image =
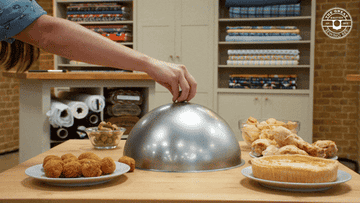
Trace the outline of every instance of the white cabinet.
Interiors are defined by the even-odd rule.
[[[284,120],[300,121],[300,130],[298,135],[308,142],[311,142],[312,136],[311,120],[308,119],[309,115],[312,118],[312,114],[310,115],[306,112],[310,112],[311,107],[308,102],[309,96],[305,94],[295,94],[291,95],[283,94],[267,94],[245,93],[241,94],[231,93],[222,93],[218,95],[218,114],[227,121],[239,140],[243,140],[241,136],[241,132],[238,125],[239,120],[244,120],[251,116],[258,119],[263,119],[274,118]]]
[[[154,58],[177,64],[184,64],[197,81],[198,85],[197,91],[198,93],[192,102],[213,108],[213,79],[214,53],[215,45],[214,43],[215,29],[214,23],[215,19],[214,7],[216,2],[207,0],[139,0],[137,4],[137,38],[138,50]],[[169,91],[160,85],[156,83],[156,102],[151,106],[154,108],[160,105],[171,102],[172,97]]]

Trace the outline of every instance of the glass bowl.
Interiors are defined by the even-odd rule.
[[[256,124],[248,124],[247,122],[248,118],[243,120],[239,120],[239,128],[241,132],[242,136],[242,137],[246,143],[250,146],[251,146],[252,142],[258,139],[262,133],[266,133],[266,135],[270,136],[273,134],[271,130],[271,127],[280,126],[282,126],[288,129],[293,133],[297,134],[299,132],[300,128],[300,123],[299,121],[280,119],[276,119],[277,123],[268,124],[265,122],[269,119],[257,119],[258,123]]]
[[[120,141],[122,136],[126,130],[126,129],[122,127],[118,127],[118,129],[114,130],[108,130],[110,129],[104,130],[99,130],[98,127],[91,127],[85,129],[86,134],[88,135],[89,139],[93,146],[97,149],[113,149],[117,147]]]

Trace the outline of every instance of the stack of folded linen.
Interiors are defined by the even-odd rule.
[[[238,49],[234,50],[230,49],[232,50],[228,50],[228,56],[227,65],[299,65],[299,49],[254,49],[256,50],[250,49]]]
[[[92,25],[88,26],[83,26],[114,41],[127,42],[132,41],[132,32],[131,28],[127,25]]]
[[[229,84],[229,88],[253,89],[296,89],[297,87],[297,76],[296,74],[290,75],[261,75],[241,74],[232,74],[234,75],[230,75]]]
[[[236,41],[247,42],[270,41],[286,41],[301,40],[300,31],[296,26],[226,26],[227,34],[224,41],[231,42]]]
[[[230,7],[229,10],[229,17],[232,18],[262,18],[277,17],[296,16],[300,16],[300,4],[291,4],[289,5],[275,5],[271,6],[251,7]]]
[[[296,16],[300,16],[300,0],[254,0],[250,1],[230,0],[226,0],[225,6],[229,8],[229,18],[260,18],[273,17]]]
[[[72,3],[67,6],[67,19],[71,21],[80,22],[87,22],[108,21],[114,21],[129,20],[129,9],[121,4],[115,3]]]

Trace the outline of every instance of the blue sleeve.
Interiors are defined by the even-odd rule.
[[[6,41],[11,43],[15,40],[12,37],[19,33],[32,23],[42,15],[47,14],[39,4],[34,0],[0,0],[0,41]]]

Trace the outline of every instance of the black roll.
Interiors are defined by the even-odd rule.
[[[51,126],[50,129],[50,136],[51,140],[60,141],[64,141],[70,139],[72,133],[71,127],[61,127],[55,128]]]

